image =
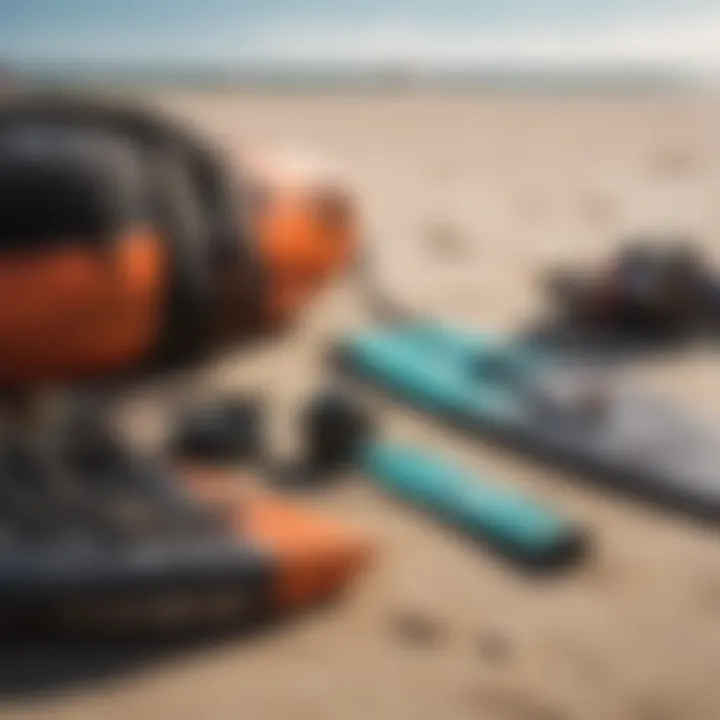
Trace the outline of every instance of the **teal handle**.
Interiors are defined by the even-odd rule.
[[[390,444],[374,444],[365,449],[362,459],[363,470],[376,484],[393,494],[427,510],[439,518],[479,538],[485,539],[498,549],[518,560],[531,564],[553,564],[571,559],[584,543],[584,535],[567,519],[520,494],[484,481],[468,471],[457,467],[416,447]]]

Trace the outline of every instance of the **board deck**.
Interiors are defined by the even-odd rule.
[[[577,378],[572,369],[553,362],[551,356],[515,343],[511,338],[430,324],[377,330],[348,339],[339,350],[342,363],[353,372],[380,385],[399,398],[425,411],[434,413],[479,434],[575,470],[626,490],[714,520],[720,519],[720,434],[665,400],[621,387],[611,388],[602,412],[589,413],[578,403]]]

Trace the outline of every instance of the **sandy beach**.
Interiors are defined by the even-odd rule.
[[[202,648],[108,661],[97,650],[63,649],[39,656],[30,649],[3,652],[0,715],[7,718],[270,720],[713,720],[720,716],[720,544],[717,532],[466,438],[376,399],[388,435],[422,441],[494,479],[548,501],[587,527],[594,537],[593,553],[581,567],[543,580],[521,574],[484,549],[389,500],[359,477],[298,499],[342,518],[375,536],[379,549],[376,566],[336,605],[250,637],[229,638]],[[151,94],[152,102],[196,123],[238,155],[248,143],[286,144],[320,152],[342,168],[359,198],[368,242],[377,250],[382,286],[419,309],[481,327],[510,328],[538,312],[537,273],[551,263],[599,258],[627,233],[668,230],[696,236],[720,264],[720,99],[695,93],[660,94],[490,95],[265,92],[167,92]],[[322,352],[331,337],[369,322],[351,282],[341,282],[320,298],[296,332],[271,346],[226,359],[200,373],[200,388],[257,388],[270,393],[279,443],[291,435],[293,406],[323,379]],[[720,374],[709,351],[666,360],[639,372],[699,410],[719,416]],[[137,398],[134,410],[141,418],[158,399]]]

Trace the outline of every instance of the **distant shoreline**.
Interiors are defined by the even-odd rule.
[[[6,76],[19,79],[22,84],[46,86],[86,86],[101,85],[105,87],[219,91],[348,92],[376,92],[509,93],[530,91],[544,93],[657,93],[713,90],[711,85],[680,74],[675,75],[653,71],[611,72],[536,71],[496,69],[472,69],[456,71],[415,71],[392,67],[375,69],[340,68],[328,69],[198,67],[194,66],[107,66],[78,63],[52,63],[15,65],[0,62]]]

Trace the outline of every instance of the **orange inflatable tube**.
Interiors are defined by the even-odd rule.
[[[310,163],[299,166],[281,154],[243,152],[236,168],[193,132],[146,109],[108,105],[95,99],[29,99],[0,108],[0,347],[0,387],[56,382],[171,367],[202,359],[230,344],[285,327],[333,275],[347,266],[354,252],[358,233],[350,197],[339,180]]]
[[[250,543],[266,552],[271,566],[269,606],[276,611],[287,611],[301,608],[327,599],[340,592],[369,566],[374,552],[372,541],[360,533],[310,510],[293,505],[280,497],[266,492],[241,486],[236,479],[222,474],[189,473],[187,482],[192,494],[200,500],[222,509],[236,529],[238,539]]]
[[[43,377],[81,377],[118,371],[147,351],[157,336],[161,322],[167,269],[163,239],[151,230],[138,229],[113,242],[111,248],[101,251],[68,242],[38,254],[7,253],[0,261],[0,342],[4,350],[0,355],[0,377],[5,384],[24,384]]]

